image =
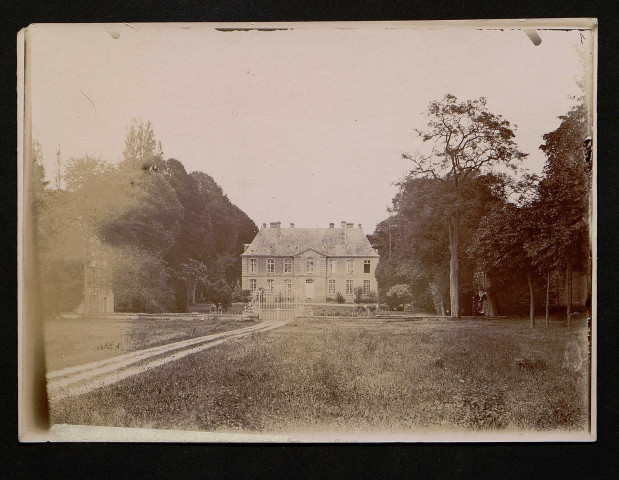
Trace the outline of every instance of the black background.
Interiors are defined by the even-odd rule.
[[[137,478],[325,478],[427,478],[617,478],[619,450],[616,443],[619,420],[617,352],[619,345],[618,325],[617,276],[619,226],[618,207],[619,162],[616,141],[619,132],[617,122],[617,2],[585,1],[521,1],[515,9],[498,1],[380,1],[358,0],[354,2],[298,1],[145,1],[129,4],[119,1],[27,1],[11,3],[5,0],[0,5],[1,116],[0,173],[2,180],[0,213],[3,260],[0,276],[2,314],[0,408],[0,478]],[[17,219],[16,108],[16,35],[20,29],[32,23],[196,21],[296,21],[415,20],[497,18],[557,18],[562,17],[599,17],[598,139],[598,441],[594,443],[497,444],[317,445],[57,444],[18,444],[17,437],[17,294],[16,269]]]

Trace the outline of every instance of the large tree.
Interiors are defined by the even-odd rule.
[[[444,184],[444,197],[447,209],[446,219],[450,258],[450,312],[452,317],[460,317],[459,280],[459,247],[461,220],[463,212],[463,200],[462,187],[470,176],[486,172],[493,172],[497,166],[501,165],[515,170],[515,162],[527,156],[517,149],[514,139],[514,127],[501,116],[488,111],[485,98],[459,102],[455,96],[448,94],[442,100],[431,102],[428,109],[428,123],[426,129],[416,130],[426,149],[410,153],[403,153],[403,157],[411,161],[413,165],[410,175],[416,177],[428,177]]]
[[[566,303],[567,307],[566,313],[568,325],[571,317],[571,287],[572,271],[577,270],[586,271],[590,264],[591,244],[589,228],[591,180],[590,175],[590,164],[587,160],[585,140],[591,136],[591,121],[583,102],[579,101],[567,114],[559,117],[561,123],[557,129],[543,136],[544,142],[539,148],[548,156],[538,188],[537,204],[545,233],[529,242],[529,249],[535,253],[539,260],[548,270],[562,270],[565,274]]]
[[[152,163],[158,159],[163,159],[163,149],[160,141],[156,139],[153,127],[150,121],[144,122],[143,120],[134,118],[131,121],[125,140],[125,147],[123,151],[123,158],[120,165],[136,169],[148,169],[152,167]]]
[[[509,286],[513,290],[515,284],[526,283],[529,299],[529,315],[531,328],[535,325],[535,302],[534,287],[535,267],[525,247],[527,239],[536,234],[537,226],[534,209],[529,204],[517,205],[508,201],[497,207],[482,219],[475,233],[474,240],[470,249],[480,268],[491,277],[494,283],[504,288]]]
[[[435,310],[437,314],[444,315],[448,309],[450,258],[445,253],[449,247],[448,221],[452,206],[451,195],[444,182],[433,178],[410,177],[399,183],[400,190],[393,200],[392,216],[378,225],[372,239],[379,248],[381,259],[376,273],[380,292],[383,297],[391,286],[401,283],[408,283],[412,289],[415,303],[419,306]],[[460,185],[461,203],[459,250],[461,279],[460,289],[472,293],[476,261],[467,254],[478,224],[487,213],[503,203],[506,195],[506,179],[500,175],[483,175],[475,174],[470,176]],[[393,244],[390,253],[386,245],[381,244],[384,239],[388,242],[390,236]],[[392,229],[391,235],[383,232]]]
[[[212,178],[201,172],[187,173],[181,162],[175,159],[163,160],[161,144],[156,140],[151,122],[133,121],[129,129],[121,162],[115,166],[90,156],[73,159],[68,163],[63,182],[66,188],[46,189],[40,158],[40,149],[35,149],[35,172],[38,203],[36,207],[38,251],[41,257],[41,277],[45,284],[46,304],[54,305],[54,312],[71,310],[78,304],[83,295],[83,273],[93,254],[106,259],[96,264],[106,265],[105,270],[96,272],[98,280],[104,274],[115,294],[116,308],[134,311],[161,311],[174,308],[184,311],[189,303],[195,302],[196,289],[201,285],[203,290],[220,280],[230,284],[240,278],[239,256],[243,250],[243,243],[249,243],[257,231],[255,224],[231,202]],[[67,299],[62,302],[53,302],[54,298]]]
[[[197,288],[208,292],[208,284],[223,280],[230,284],[240,279],[239,256],[242,252],[242,243],[248,243],[257,231],[255,224],[242,211],[232,204],[214,180],[203,172],[193,172],[189,175],[180,161],[172,159],[155,163],[157,169],[168,181],[182,205],[184,213],[180,222],[180,231],[170,249],[165,256],[165,260],[174,273],[172,277],[177,298],[177,308],[184,310],[195,301]]]

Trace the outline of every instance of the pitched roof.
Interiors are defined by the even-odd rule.
[[[281,228],[271,227],[261,229],[242,256],[262,255],[283,256],[295,256],[310,248],[327,256],[348,256],[379,257],[371,245],[361,228]]]

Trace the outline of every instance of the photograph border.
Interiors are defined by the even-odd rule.
[[[533,478],[598,476],[609,479],[615,471],[616,424],[619,420],[618,383],[614,368],[617,358],[615,340],[618,334],[618,304],[615,292],[619,254],[615,247],[619,232],[619,194],[615,186],[619,173],[619,163],[607,161],[599,165],[598,188],[599,251],[598,306],[603,319],[598,332],[598,363],[612,367],[598,370],[600,424],[596,443],[484,444],[401,445],[311,446],[282,445],[278,448],[255,445],[249,451],[246,446],[103,444],[34,444],[25,446],[17,444],[17,322],[7,330],[8,347],[0,352],[9,373],[2,376],[5,394],[0,399],[7,421],[1,425],[7,462],[0,462],[0,471],[22,478],[39,474],[44,470],[82,478],[87,473],[95,478],[144,476],[147,470],[152,478],[164,478],[166,470],[180,475],[209,473],[217,477],[281,473],[305,477],[321,474],[328,477],[343,475],[375,476],[432,475],[450,478],[491,474],[517,478]],[[511,18],[555,16],[575,17],[600,16],[600,102],[598,115],[601,121],[598,129],[600,158],[613,158],[617,152],[612,137],[619,127],[615,113],[619,107],[614,81],[619,71],[615,53],[619,45],[610,2],[530,2],[515,8],[478,2],[455,2],[448,11],[441,3],[410,5],[375,2],[375,7],[352,9],[347,6],[321,5],[285,7],[277,3],[213,6],[178,6],[172,9],[167,2],[151,2],[150,7],[109,2],[103,5],[93,2],[83,8],[71,9],[66,1],[52,0],[45,11],[33,2],[13,6],[3,33],[3,60],[8,69],[15,72],[14,44],[17,31],[33,22],[116,22],[129,19],[142,21],[191,20],[197,21],[304,20],[388,20],[476,18],[480,17]],[[6,167],[3,205],[8,227],[3,234],[6,270],[11,271],[16,261],[16,186],[17,162]],[[12,158],[16,150],[15,87],[8,82],[2,85],[8,102],[3,104],[5,114],[1,119],[5,141],[2,148],[6,158]],[[7,301],[2,307],[6,319],[17,317],[16,280],[14,276],[3,284]]]

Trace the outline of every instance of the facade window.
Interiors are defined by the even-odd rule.
[[[365,274],[369,274],[370,272],[370,260],[364,260],[364,272]]]
[[[336,259],[329,259],[329,264],[328,262],[329,268],[329,273],[331,274],[335,274],[337,269],[337,264]]]
[[[354,288],[353,287],[353,280],[349,279],[347,279],[346,282],[346,294],[348,295],[352,295],[353,293]]]
[[[354,273],[353,272],[353,261],[352,259],[348,259],[347,261],[346,259],[346,270],[348,274]]]
[[[311,274],[315,273],[314,272],[314,261],[313,257],[308,257],[306,261],[306,273]]]
[[[368,294],[370,293],[371,283],[370,285],[370,280],[364,280],[364,284],[363,289],[364,294]]]
[[[255,279],[250,279],[250,291],[252,294],[256,292],[257,286],[257,280]]]
[[[253,259],[253,258],[249,260],[249,272],[252,273],[256,273],[257,267],[257,259]]]
[[[329,280],[328,283],[328,293],[331,295],[335,294],[335,280]]]
[[[267,259],[267,273],[274,273],[274,259]]]
[[[291,273],[292,271],[292,259],[285,259],[284,262],[284,273]]]
[[[272,294],[274,291],[274,279],[267,279],[267,293]]]
[[[284,279],[284,292],[288,294],[291,293],[292,289],[291,280],[289,279]]]

